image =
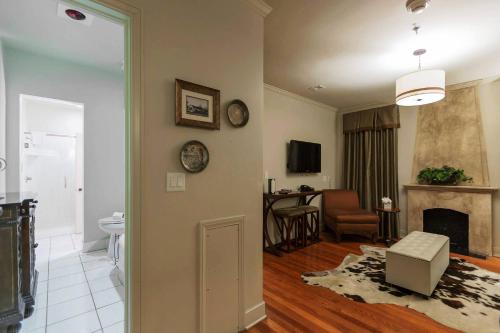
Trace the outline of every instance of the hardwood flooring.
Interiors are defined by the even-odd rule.
[[[309,286],[302,282],[300,276],[302,272],[327,270],[338,266],[348,253],[362,254],[358,247],[365,242],[359,239],[352,238],[337,244],[326,234],[322,234],[323,241],[307,248],[279,257],[264,253],[264,299],[266,303],[267,319],[248,330],[249,333],[287,332],[312,332],[316,333],[331,332],[427,332],[458,332],[447,327],[414,310],[390,304],[366,304],[355,302],[325,288]],[[491,257],[486,260],[452,254],[488,270],[500,273],[500,258]]]

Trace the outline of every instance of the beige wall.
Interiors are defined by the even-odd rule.
[[[500,81],[480,84],[478,88],[479,101],[480,107],[487,153],[487,160],[489,172],[490,186],[495,187],[500,187],[500,149],[498,149],[498,143],[500,136],[500,119],[499,115],[500,103]],[[415,140],[418,108],[414,107],[404,107],[400,109],[401,124],[401,128],[399,132],[399,179],[401,191],[400,192],[400,204],[402,209],[401,216],[401,228],[404,233],[407,230],[406,217],[406,195],[402,188],[402,185],[416,182],[412,177],[413,154],[415,146]],[[493,197],[493,254],[500,257],[500,194],[497,190]]]
[[[285,188],[296,190],[300,185],[305,184],[318,189],[330,188],[335,185],[336,165],[336,109],[332,107],[319,103],[271,86],[266,86],[264,92],[263,153],[264,178],[276,178],[278,189]],[[289,173],[286,166],[287,158],[287,145],[292,139],[318,143],[322,144],[322,172],[317,174],[303,174]],[[296,200],[291,199],[277,203],[277,206],[288,206],[296,204]],[[320,198],[316,197],[311,204],[320,207]],[[271,224],[271,234],[273,229]]]
[[[400,107],[400,121],[401,127],[398,132],[398,155],[399,199],[399,203],[401,211],[400,216],[400,231],[401,235],[407,235],[407,197],[406,192],[402,185],[415,183],[415,181],[412,177],[412,170],[414,157],[417,122],[417,117],[418,107]]]
[[[142,9],[144,120],[143,124],[142,161],[143,182],[141,234],[141,332],[197,332],[199,324],[199,224],[201,220],[238,215],[246,215],[244,243],[245,308],[249,309],[262,302],[262,121],[263,99],[263,17],[245,1],[225,0],[129,0],[131,4]],[[221,93],[221,131],[216,131],[176,126],[174,122],[174,78],[179,78],[219,89]],[[179,162],[179,152],[182,145],[192,139],[200,140],[207,146],[210,153],[210,163],[204,171],[198,174],[186,174],[186,192],[165,193],[166,171],[184,172]],[[249,106],[250,120],[247,126],[239,129],[231,127],[226,120],[225,107],[230,100],[240,98]]]
[[[288,188],[295,189],[302,184],[306,184],[318,189],[328,188],[335,183],[336,131],[336,109],[332,107],[312,101],[271,86],[265,86],[264,95],[263,150],[264,176],[268,175],[271,178],[276,178],[278,188]],[[322,144],[322,172],[317,174],[303,174],[289,173],[286,166],[287,158],[287,145],[292,139],[318,143]]]

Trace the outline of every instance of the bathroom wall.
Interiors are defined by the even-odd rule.
[[[4,56],[6,76],[7,106],[7,156],[8,160],[7,179],[7,191],[18,191],[19,184],[19,93],[83,103],[84,109],[84,243],[94,249],[106,247],[106,235],[98,228],[97,219],[111,215],[113,211],[124,211],[125,193],[125,159],[124,150],[125,140],[124,131],[125,125],[124,102],[124,81],[121,73],[109,72],[94,68],[30,53],[4,45]],[[46,204],[39,201],[39,205]]]
[[[142,183],[141,258],[132,264],[140,266],[141,309],[140,314],[141,332],[173,332],[192,333],[199,332],[199,224],[202,220],[240,215],[245,215],[244,236],[244,301],[246,325],[264,316],[262,252],[262,182],[263,46],[264,19],[254,7],[245,0],[128,0],[142,10],[143,114],[142,133]],[[216,131],[175,125],[175,77],[221,90],[221,129]],[[179,161],[179,151],[184,143],[194,139],[199,140],[207,146],[210,154],[209,166],[199,174],[186,174],[186,192],[165,192],[166,171],[184,172]],[[234,128],[227,121],[225,108],[232,99],[241,99],[247,104],[250,114],[249,122],[244,128]]]

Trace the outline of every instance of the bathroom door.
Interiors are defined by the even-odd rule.
[[[37,207],[37,232],[41,237],[72,233],[76,232],[76,222],[75,224],[77,191],[76,184],[76,137],[70,136],[41,133],[34,133],[36,144],[28,144],[30,148],[25,148],[24,154],[23,173],[21,181],[25,191],[36,193],[38,202]]]

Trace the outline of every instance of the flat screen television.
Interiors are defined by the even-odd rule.
[[[301,141],[291,140],[289,146],[288,153],[287,168],[289,172],[298,173],[321,173],[321,144]]]

